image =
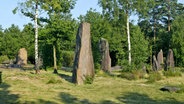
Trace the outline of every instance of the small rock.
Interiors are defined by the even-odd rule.
[[[175,92],[182,90],[181,89],[181,88],[174,86],[166,86],[160,89],[162,91]]]

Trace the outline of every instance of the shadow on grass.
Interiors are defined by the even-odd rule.
[[[36,101],[26,101],[22,104],[59,104],[51,101],[47,101],[42,99],[40,99]]]
[[[87,99],[85,99],[81,100],[72,95],[69,94],[64,92],[61,92],[60,96],[61,98],[61,102],[65,104],[95,104],[91,102]]]
[[[15,94],[10,94],[12,93],[8,90],[9,86],[10,88],[11,86],[5,83],[1,83],[0,86],[0,104],[18,104],[19,102],[18,103],[19,95]]]
[[[71,83],[73,83],[72,80],[72,76],[71,76],[64,74],[58,73],[59,76],[67,81]]]
[[[123,95],[119,97],[117,97],[118,102],[119,101],[118,103],[113,101],[107,100],[103,100],[97,103],[92,102],[87,99],[79,99],[76,97],[68,93],[62,92],[60,93],[61,101],[62,103],[67,104],[184,104],[184,102],[180,102],[176,100],[174,99],[176,98],[168,98],[164,100],[157,100],[151,99],[148,95],[136,93],[129,93],[125,95]]]
[[[60,93],[61,101],[62,103],[67,104],[119,104],[109,100],[104,100],[98,103],[96,103],[92,102],[87,99],[83,99],[81,100],[74,96],[68,93],[62,92]]]
[[[128,94],[121,97],[116,98],[121,102],[127,104],[184,104],[184,102],[180,102],[175,100],[175,98],[168,98],[164,100],[157,100],[151,99],[148,95],[136,93],[128,93]]]

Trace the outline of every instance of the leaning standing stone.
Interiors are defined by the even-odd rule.
[[[73,82],[79,84],[83,84],[87,77],[93,78],[94,76],[94,65],[92,53],[91,44],[90,28],[90,24],[88,23],[82,23],[79,28],[78,31],[76,38],[76,44],[75,57],[73,70],[73,74],[72,78]]]
[[[106,72],[110,72],[111,70],[111,59],[109,53],[109,45],[107,40],[102,38],[101,38],[99,42],[99,46],[101,55],[101,69]]]
[[[19,66],[23,65],[27,65],[27,50],[25,48],[21,48],[18,53],[17,60],[17,65],[21,65]]]
[[[159,67],[157,60],[154,54],[153,56],[153,69],[154,71],[158,71]]]

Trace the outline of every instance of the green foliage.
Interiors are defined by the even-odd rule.
[[[173,22],[172,29],[172,37],[171,44],[174,54],[175,58],[175,62],[176,66],[183,67],[184,65],[184,40],[183,42],[184,38],[183,34],[184,32],[184,27],[183,29],[184,22],[183,17],[184,19],[184,15],[180,15],[182,16],[177,17],[175,21]]]
[[[4,55],[0,56],[0,63],[5,62],[3,61],[8,61],[9,59],[7,55]]]
[[[147,60],[149,55],[148,46],[148,39],[147,41],[144,35],[141,31],[139,27],[135,26],[132,26],[131,31],[131,39],[132,43],[131,41],[132,47],[131,51],[132,55],[132,64],[134,64],[137,69],[138,69],[142,68],[144,63],[146,63]]]
[[[108,40],[109,44],[110,53],[114,53],[116,54],[111,56],[111,57],[113,61],[115,60],[113,59],[118,60],[114,62],[115,64],[115,65],[119,63],[117,62],[123,59],[124,51],[123,46],[124,46],[123,42],[125,41],[125,38],[122,37],[122,33],[124,30],[118,22],[114,22],[110,21],[105,17],[103,17],[103,15],[96,11],[91,9],[92,10],[89,10],[85,16],[80,16],[80,20],[82,21],[89,22],[91,25],[91,30],[92,44],[92,48],[93,52],[94,60],[95,65],[101,64],[100,63],[101,58],[100,60],[99,46],[99,42],[100,38],[104,38]],[[98,68],[96,67],[95,67],[96,69]]]
[[[142,71],[138,70],[131,70],[133,71],[125,72],[124,71],[120,73],[122,74],[119,75],[119,77],[128,79],[129,80],[135,80],[142,79],[144,77],[144,73]]]
[[[63,66],[68,67],[72,67],[73,66],[74,58],[74,51],[62,51],[63,63],[62,61],[63,65]]]
[[[85,77],[84,84],[92,84],[94,79],[94,77],[89,75],[88,75],[86,76]]]
[[[184,93],[184,84],[180,84],[182,85],[178,85],[178,89],[179,88],[181,89],[176,92],[178,93]]]
[[[0,51],[1,55],[7,55],[10,59],[14,59],[17,54],[17,53],[20,48],[19,39],[21,38],[19,38],[21,34],[21,32],[19,28],[17,27],[19,26],[14,25],[10,25],[12,26],[4,30],[4,34],[1,35],[1,37],[2,37],[0,41],[1,41],[0,43],[1,43],[0,47],[1,53]]]
[[[53,65],[53,45],[55,45],[56,49],[57,64],[60,66],[65,65],[65,66],[67,65],[72,66],[72,52],[70,51],[74,51],[75,43],[75,36],[77,28],[76,29],[76,24],[75,20],[72,20],[70,16],[70,18],[67,18],[53,17],[51,21],[41,30],[40,38],[41,46],[42,58],[46,60],[44,62],[45,66],[49,66]],[[63,55],[64,54],[66,55]],[[62,63],[63,62],[65,63]]]
[[[158,72],[153,72],[149,74],[148,81],[146,82],[151,83],[158,81],[162,79],[162,75]]]
[[[54,78],[55,77],[51,77],[48,81],[47,84],[61,84],[62,82],[62,80]]]
[[[41,56],[43,60],[43,65],[45,68],[49,66],[53,66],[53,54],[52,56],[53,52],[52,49],[52,45],[46,43],[42,43],[38,46],[40,46],[41,52],[42,53]]]
[[[22,31],[19,28],[19,27],[13,24],[8,28],[4,30],[2,34],[0,34],[1,38],[0,39],[0,51],[1,49],[0,55],[8,56],[9,59],[15,59],[19,49],[22,48],[26,48],[26,49],[28,52],[28,60],[32,62],[32,57],[34,57],[34,30],[33,25],[29,23],[30,24],[25,25]]]
[[[177,70],[173,70],[171,69],[163,72],[164,76],[169,77],[181,77],[182,75],[183,74],[179,71]]]

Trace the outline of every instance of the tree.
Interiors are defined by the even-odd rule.
[[[123,31],[125,31],[120,28],[120,24],[117,23],[119,22],[111,22],[114,20],[109,20],[109,18],[104,16],[98,12],[92,9],[90,9],[85,16],[80,16],[80,20],[83,21],[87,22],[91,24],[91,30],[92,44],[92,48],[94,59],[95,68],[98,69],[100,68],[100,60],[99,47],[98,45],[100,38],[104,38],[108,40],[109,44],[110,53],[112,61],[112,66],[114,66],[118,64],[120,65],[121,64],[121,60],[123,60],[125,54],[124,51],[123,47],[124,45],[123,43],[125,40],[122,36],[121,32]]]
[[[142,65],[143,67],[145,62],[146,64],[149,54],[148,47],[148,43],[149,43],[145,36],[141,30],[139,26],[131,26],[131,31],[132,47],[132,64],[134,64],[136,68],[137,69],[141,69],[142,67]]]
[[[42,0],[27,0],[27,1],[19,3],[19,7],[16,7],[13,11],[13,13],[16,13],[17,10],[20,10],[22,14],[28,17],[29,17],[34,20],[35,32],[35,69],[36,73],[39,73],[38,56],[38,12],[40,7],[38,6],[41,4]]]
[[[45,21],[47,24],[46,28],[48,29],[47,32],[47,36],[43,36],[43,38],[47,38],[47,42],[48,41],[52,44],[53,48],[53,52],[54,66],[54,73],[57,73],[57,57],[56,52],[58,41],[60,38],[65,37],[63,36],[67,34],[67,32],[70,33],[71,31],[67,30],[73,26],[68,26],[69,20],[72,21],[71,19],[70,10],[73,9],[73,8],[75,4],[75,0],[69,0],[71,1],[63,0],[60,1],[56,0],[52,0],[52,2],[49,1],[51,0],[43,0],[42,4],[42,8],[47,14],[49,18]]]
[[[184,33],[184,29],[183,24],[184,26],[184,19],[183,21],[184,15],[180,15],[182,16],[179,16],[173,21],[171,33],[172,35],[171,42],[171,46],[174,52],[175,60],[176,67],[177,66],[183,67],[184,65],[184,40],[183,42],[184,38],[183,33]]]
[[[34,47],[34,36],[35,30],[34,29],[34,25],[30,23],[29,23],[25,25],[24,26],[24,27],[22,31],[20,37],[19,35],[19,40],[22,40],[20,41],[19,42],[21,48],[26,48],[28,52],[28,61],[33,64],[35,63],[34,59],[35,61],[35,56],[34,52],[35,54]]]
[[[6,55],[10,58],[8,59],[12,59],[16,58],[17,53],[20,47],[19,40],[19,36],[21,35],[21,31],[20,31],[19,27],[13,24],[12,23],[11,27],[8,28],[4,30],[4,34],[2,34],[3,36],[2,35],[1,46],[1,53],[2,55]]]
[[[164,57],[171,45],[170,44],[171,36],[171,32],[169,32],[173,29],[171,29],[172,23],[178,15],[182,14],[183,10],[183,6],[182,4],[177,2],[177,0],[153,0],[148,6],[148,15],[140,16],[139,15],[140,20],[138,24],[143,32],[144,32],[149,39],[150,49],[151,50],[150,53],[150,61],[152,64],[152,55],[157,53],[161,48],[164,52]]]
[[[55,71],[53,72],[57,73],[57,63],[61,64],[62,60],[61,57],[63,56],[62,54],[63,50],[68,51],[72,51],[74,50],[75,42],[74,44],[76,29],[76,25],[75,21],[73,21],[69,19],[55,19],[51,21],[53,22],[48,23],[44,28],[41,33],[40,40],[41,40],[43,45],[45,45],[45,47],[48,47],[46,53],[48,53],[52,45],[52,52],[49,52],[53,55],[52,59],[53,58],[54,69]],[[43,56],[43,58],[46,57],[48,57],[48,54],[47,56]],[[41,50],[44,51],[46,50]],[[44,53],[45,53],[45,52],[41,52]]]
[[[131,49],[130,32],[129,19],[130,15],[136,12],[139,13],[144,13],[143,10],[146,9],[147,6],[144,5],[146,5],[148,1],[144,0],[135,0],[137,1],[133,0],[99,0],[99,3],[103,10],[103,14],[106,16],[107,16],[112,19],[114,19],[114,21],[116,21],[120,22],[119,20],[123,18],[124,19],[126,19],[123,21],[126,21],[126,26],[124,26],[122,25],[123,28],[126,27],[127,40],[128,44],[128,55],[129,65],[131,65],[131,59],[132,61],[131,54]],[[121,24],[123,24],[122,22]],[[145,8],[142,8],[143,7]]]

